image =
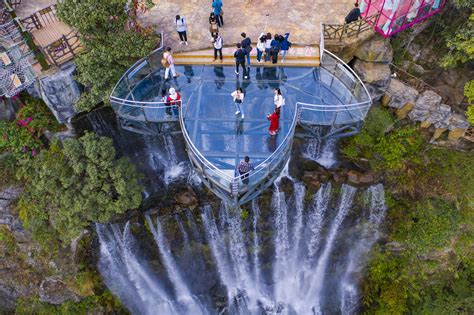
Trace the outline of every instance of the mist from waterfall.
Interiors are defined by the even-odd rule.
[[[255,200],[246,209],[236,209],[222,203],[217,210],[208,205],[196,210],[161,218],[151,215],[145,217],[155,243],[151,248],[163,267],[153,269],[145,257],[151,254],[140,249],[128,223],[122,227],[115,225],[96,225],[101,249],[99,268],[107,285],[133,313],[138,314],[300,314],[336,313],[349,314],[356,313],[359,307],[359,275],[366,261],[369,251],[380,235],[378,231],[386,211],[383,186],[379,184],[365,189],[359,189],[346,185],[337,190],[329,184],[322,185],[316,194],[308,196],[305,186],[295,180],[289,179],[290,192],[280,181],[274,184],[270,211],[261,211],[261,202]],[[365,201],[362,209],[355,210],[353,203],[357,196]]]

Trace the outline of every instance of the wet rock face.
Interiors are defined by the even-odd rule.
[[[22,190],[20,187],[8,187],[0,192],[0,224],[6,227],[10,231],[17,242],[28,242],[31,240],[31,236],[29,232],[24,229],[21,222],[18,217],[14,214],[13,209],[14,204],[20,195]]]
[[[58,305],[70,300],[77,302],[81,299],[65,285],[64,282],[57,278],[47,278],[41,282],[39,290],[39,294],[41,301],[45,302]]]
[[[360,46],[357,49],[353,55],[360,60],[367,62],[388,63],[392,62],[393,58],[393,52],[392,47],[389,39],[385,39],[379,36],[375,36],[370,40],[365,42]]]
[[[14,119],[15,117],[15,110],[11,101],[11,99],[2,99],[4,100],[0,100],[0,121],[5,120],[9,121]]]
[[[387,96],[388,94],[389,100],[386,105],[391,108],[400,109],[409,103],[415,104],[417,97],[418,99],[419,92],[415,89],[405,84],[397,79],[391,79],[386,92]]]
[[[42,98],[60,123],[65,123],[69,119],[76,114],[74,106],[75,102],[79,99],[81,92],[80,86],[73,78],[76,72],[76,68],[74,64],[70,64],[53,74],[43,77],[32,87],[28,89],[29,93],[35,97]]]
[[[362,81],[369,84],[374,85],[378,87],[384,87],[388,85],[390,79],[391,73],[390,68],[388,64],[371,62],[367,62],[359,59],[356,59],[354,63],[354,68],[355,72],[359,75]]]

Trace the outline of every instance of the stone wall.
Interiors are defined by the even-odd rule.
[[[59,70],[55,72],[39,78],[33,86],[28,89],[28,92],[35,97],[43,99],[56,118],[61,123],[65,123],[76,114],[74,105],[81,95],[81,87],[74,79],[76,72],[76,66],[72,63],[68,63]]]
[[[434,131],[433,136],[433,140],[438,139],[443,133],[448,132],[448,140],[456,140],[462,137],[472,141],[466,134],[470,127],[470,125],[464,116],[458,113],[453,112],[451,106],[442,103],[442,97],[433,91],[429,90],[420,93],[411,87],[397,79],[392,78],[382,100],[382,104],[394,110],[398,118],[402,119],[406,118],[416,122],[420,122],[423,128],[433,127]]]

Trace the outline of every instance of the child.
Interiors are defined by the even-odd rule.
[[[279,129],[279,118],[280,116],[276,109],[275,110],[272,114],[267,115],[267,118],[270,122],[269,130],[269,134],[272,135],[272,136],[277,134]]]

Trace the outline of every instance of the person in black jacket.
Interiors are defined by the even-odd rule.
[[[241,42],[242,48],[245,50],[247,59],[247,66],[250,67],[250,53],[252,49],[251,44],[251,39],[248,37],[247,37],[246,33],[241,33],[241,35],[244,39]]]
[[[355,8],[350,11],[349,13],[345,18],[345,23],[348,24],[352,22],[356,21],[361,18],[361,14],[360,10],[358,6],[358,3],[355,3]]]
[[[235,72],[238,76],[239,72],[239,66],[242,66],[244,72],[243,74],[244,78],[247,78],[247,74],[245,62],[246,56],[246,51],[243,49],[241,44],[239,42],[237,45],[237,49],[234,53],[235,60],[236,64],[236,68]]]

